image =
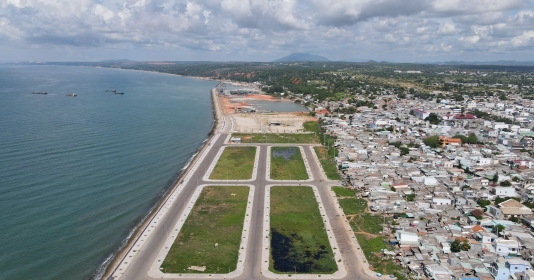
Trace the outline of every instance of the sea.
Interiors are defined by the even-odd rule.
[[[210,90],[218,83],[193,78],[142,71],[72,66],[0,65],[0,279],[76,279],[99,278],[103,269],[141,221],[177,178],[206,139],[213,125],[213,117]],[[114,89],[125,94],[106,93],[107,89]],[[32,93],[46,90],[46,95]],[[65,96],[76,92],[76,97]]]

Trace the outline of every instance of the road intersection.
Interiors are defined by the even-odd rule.
[[[262,243],[265,236],[263,221],[266,214],[264,210],[266,189],[268,185],[296,185],[300,184],[314,187],[317,191],[320,204],[327,218],[335,242],[343,260],[341,265],[347,273],[339,273],[332,275],[324,274],[321,278],[334,279],[363,279],[374,278],[361,259],[362,255],[352,233],[346,229],[346,220],[336,200],[330,193],[330,187],[337,183],[327,179],[312,148],[317,144],[290,144],[300,147],[311,179],[304,181],[288,180],[284,181],[272,180],[268,177],[268,147],[281,145],[279,144],[251,144],[257,147],[259,160],[256,160],[256,179],[245,182],[239,180],[205,181],[206,173],[220,153],[221,148],[227,146],[235,146],[236,144],[227,144],[228,134],[217,134],[212,139],[187,174],[130,249],[112,274],[113,279],[179,279],[218,278],[241,279],[256,279],[289,278],[284,274],[262,273],[262,267],[264,247]],[[195,202],[195,193],[198,197],[198,187],[215,184],[240,185],[253,185],[255,189],[250,217],[250,227],[248,231],[248,239],[242,272],[237,276],[235,272],[228,275],[200,275],[190,274],[182,275],[166,273],[162,271],[155,271],[153,264],[156,260],[163,261],[160,252],[165,245],[172,244],[167,240],[176,238],[178,231],[174,226],[183,221],[185,211],[189,211]],[[292,279],[317,279],[317,275],[293,275]],[[237,144],[243,146],[250,144]]]
[[[225,146],[237,146],[228,142],[235,125],[232,119],[222,113],[222,106],[213,90],[214,108],[217,119],[217,132],[202,149],[185,176],[173,189],[157,212],[123,254],[118,264],[110,273],[109,279],[145,280],[156,279],[197,279],[201,278],[220,279],[238,279],[242,280],[257,279],[356,279],[366,280],[375,279],[374,272],[370,271],[356,239],[330,187],[340,182],[328,180],[313,148],[316,144],[272,144],[266,143],[236,144],[240,146],[255,146],[257,149],[252,180],[209,180],[208,178]],[[180,228],[196,200],[202,187],[221,184],[250,186],[252,204],[245,221],[242,246],[237,270],[228,274],[175,274],[167,273],[159,268],[166,252],[178,234]],[[299,274],[291,276],[287,274],[275,274],[265,269],[265,244],[266,226],[265,221],[269,214],[265,206],[270,204],[267,199],[269,187],[274,185],[293,185],[312,186],[322,214],[326,217],[325,228],[329,229],[329,239],[335,252],[341,255],[342,262],[338,264],[339,271],[333,274],[313,275]],[[301,181],[293,180],[271,180],[269,176],[270,146],[299,146],[310,179]]]

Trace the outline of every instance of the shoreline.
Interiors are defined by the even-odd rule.
[[[221,117],[216,103],[218,98],[213,87],[210,91],[212,103],[212,109],[214,120],[211,130],[208,133],[208,137],[204,140],[202,144],[183,169],[178,172],[180,172],[172,186],[166,190],[159,200],[154,203],[154,205],[144,217],[123,242],[124,245],[115,252],[114,252],[112,256],[108,256],[101,266],[105,264],[111,258],[106,266],[97,268],[103,270],[100,278],[97,271],[91,278],[95,277],[97,279],[108,279],[113,274],[137,240],[141,237],[141,235],[164,205],[186,175],[187,175],[207,146],[206,143],[209,143],[219,128],[221,123],[219,119]]]

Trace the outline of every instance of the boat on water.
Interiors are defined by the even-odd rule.
[[[33,94],[38,94],[45,95],[48,93],[43,91],[41,92],[33,92]]]
[[[71,97],[75,97],[78,95],[75,93],[71,93],[69,94],[65,95]]]
[[[114,92],[115,94],[116,90],[114,89],[108,89],[104,91],[107,92]]]
[[[124,92],[114,92],[114,94],[124,95]]]

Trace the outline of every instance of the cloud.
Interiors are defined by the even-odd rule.
[[[370,59],[452,59],[456,55],[470,53],[474,56],[495,57],[496,53],[521,58],[532,55],[534,16],[534,9],[528,0],[473,0],[469,1],[453,0],[339,0],[333,1],[311,0],[127,0],[119,4],[89,0],[5,0],[0,2],[0,45],[13,49],[32,46],[28,53],[54,49],[59,53],[67,47],[69,54],[80,51],[110,53],[115,49],[138,55],[131,59],[141,59],[151,50],[181,51],[190,54],[182,59],[203,59],[209,52],[222,60],[234,60],[244,58],[259,60],[267,60],[296,51],[305,51],[326,55],[332,59],[354,58],[364,53]],[[0,55],[0,59],[6,59],[7,55]]]

